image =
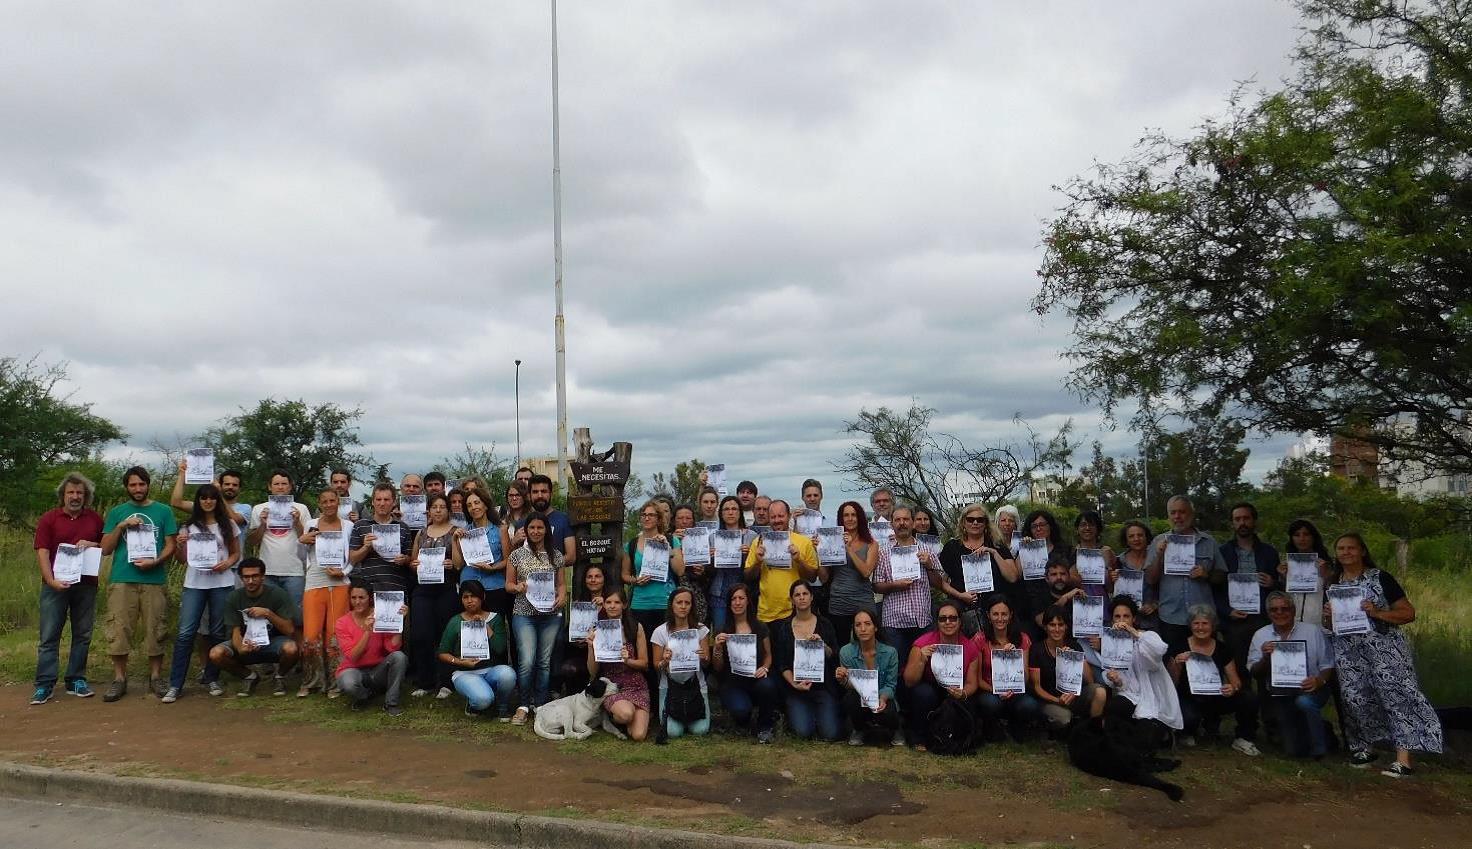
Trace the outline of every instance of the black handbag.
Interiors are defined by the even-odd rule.
[[[693,723],[706,717],[706,707],[697,676],[693,675],[686,682],[680,682],[668,677],[665,704],[665,716],[683,724]]]

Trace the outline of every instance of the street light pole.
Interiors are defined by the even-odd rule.
[[[515,366],[515,413],[516,435],[516,461],[518,469],[522,466],[522,459],[519,409],[519,368],[522,361],[519,359],[514,360]]]
[[[557,7],[556,0],[551,0],[552,46],[552,122],[554,245],[555,300],[555,324],[557,435],[558,484],[564,488],[568,479],[566,378],[565,371],[565,334],[563,306],[563,268],[561,222],[560,129],[558,81],[558,58],[556,17]]]

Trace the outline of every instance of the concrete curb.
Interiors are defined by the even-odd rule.
[[[829,844],[806,844],[780,840],[720,835],[591,821],[455,809],[437,805],[394,803],[169,779],[115,776],[0,762],[0,795],[69,800],[137,808],[149,808],[183,814],[270,821],[282,825],[481,842],[534,849],[621,847],[625,849],[724,849],[729,846],[756,849],[853,849]]]

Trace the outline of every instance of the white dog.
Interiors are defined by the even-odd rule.
[[[573,739],[584,740],[597,730],[596,722],[600,714],[604,699],[618,690],[617,686],[607,678],[599,678],[590,682],[583,691],[548,703],[536,711],[533,730],[541,737],[552,740]]]

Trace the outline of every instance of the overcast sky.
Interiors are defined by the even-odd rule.
[[[847,445],[841,425],[864,407],[932,405],[940,428],[975,442],[1012,438],[1014,412],[1046,432],[1070,417],[1117,454],[1137,450],[1127,431],[1097,432],[1098,414],[1063,389],[1068,326],[1032,314],[1041,225],[1062,202],[1051,187],[1101,161],[1118,160],[1148,127],[1181,134],[1221,109],[1237,80],[1271,84],[1285,75],[1297,19],[1287,2],[804,3],[584,2],[559,8],[569,427],[590,426],[597,446],[628,439],[644,475],[696,456],[786,495],[808,474],[826,478]],[[549,13],[546,3],[15,3],[0,34],[0,293],[0,354],[68,362],[74,391],[131,435],[114,453],[144,458],[151,438],[174,441],[268,395],[363,408],[362,439],[397,474],[430,465],[468,441],[514,456],[513,359],[521,358],[523,454],[555,454]],[[1289,440],[1252,443],[1251,477],[1275,466]]]

